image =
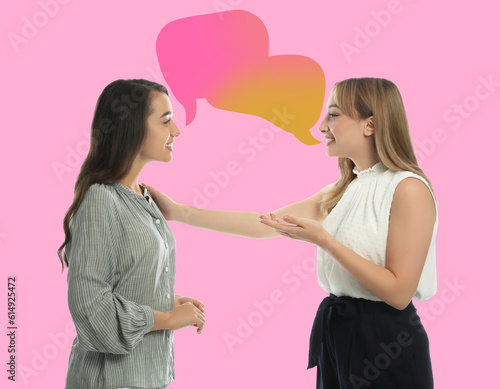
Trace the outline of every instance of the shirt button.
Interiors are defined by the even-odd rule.
[[[168,247],[168,242],[167,241],[163,242],[165,243],[165,247],[169,248]]]
[[[170,294],[168,292],[167,296],[168,300],[170,298]]]
[[[169,270],[168,265],[165,269],[166,272],[168,272],[168,268]]]
[[[155,220],[156,224],[160,224],[160,219],[157,219]]]
[[[151,203],[152,205],[152,199],[150,196],[148,200],[150,205]]]

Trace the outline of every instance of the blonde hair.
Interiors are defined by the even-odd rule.
[[[332,89],[336,93],[337,103],[342,111],[351,118],[358,120],[363,120],[373,116],[374,132],[374,144],[376,153],[381,163],[391,170],[398,171],[410,171],[421,176],[426,180],[434,194],[430,181],[418,165],[410,135],[408,122],[402,98],[397,86],[391,81],[381,78],[351,78],[336,83]],[[321,211],[328,215],[342,197],[347,187],[356,177],[352,170],[355,166],[350,158],[338,157],[338,163],[341,177],[333,186],[332,190],[324,194],[321,204]]]

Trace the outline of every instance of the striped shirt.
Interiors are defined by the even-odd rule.
[[[82,204],[70,222],[71,238],[65,249],[69,264],[67,279],[68,287],[68,305],[77,333],[71,349],[66,379],[66,389],[116,389],[120,388],[141,389],[164,389],[174,378],[173,330],[150,331],[155,323],[153,309],[160,311],[172,310],[174,306],[175,253],[176,249],[175,239],[161,212],[145,188],[143,197],[122,183],[93,184],[85,194]]]

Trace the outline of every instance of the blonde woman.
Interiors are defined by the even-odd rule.
[[[328,100],[326,116],[319,127],[325,138],[327,155],[337,157],[341,178],[305,200],[283,207],[266,216],[248,212],[227,212],[208,210],[177,204],[161,192],[147,186],[166,219],[174,220],[207,229],[259,239],[281,236],[307,241],[317,246],[317,267],[319,284],[329,295],[320,304],[313,326],[310,343],[309,368],[317,366],[317,388],[433,388],[433,380],[428,338],[411,299],[425,300],[436,293],[435,240],[438,221],[437,204],[430,181],[418,166],[411,140],[404,106],[399,90],[390,80],[376,78],[346,79],[334,85]]]

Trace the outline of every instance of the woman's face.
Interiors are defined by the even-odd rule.
[[[172,120],[173,114],[172,106],[169,98],[165,93],[154,91],[151,101],[152,112],[147,118],[147,134],[140,152],[141,157],[147,162],[152,161],[157,161],[170,162],[172,158],[174,138],[180,134],[180,131]]]
[[[367,142],[367,136],[370,136],[373,132],[369,131],[366,126],[369,121],[369,119],[359,121],[348,116],[342,110],[338,105],[336,100],[335,89],[330,95],[327,104],[327,114],[321,124],[319,129],[325,137],[328,156],[346,157],[352,159],[358,157],[364,153]]]

